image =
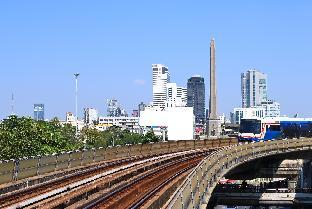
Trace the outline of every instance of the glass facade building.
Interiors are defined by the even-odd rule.
[[[44,106],[44,104],[34,104],[34,120],[41,121],[45,120],[44,119],[44,109],[45,111]]]
[[[204,78],[200,76],[194,76],[189,79],[188,78],[187,89],[187,106],[189,107],[193,107],[194,114],[195,118],[195,122],[198,124],[199,123],[204,124],[205,122],[205,87]]]
[[[241,86],[242,102],[242,106],[243,108],[254,107],[261,105],[261,103],[267,101],[267,75],[258,71],[254,70],[249,70],[245,73],[241,73]]]

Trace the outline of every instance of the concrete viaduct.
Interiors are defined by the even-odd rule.
[[[13,194],[21,196],[18,192],[33,188],[37,188],[52,181],[56,184],[57,179],[61,179],[65,176],[74,176],[76,171],[80,176],[76,183],[66,185],[64,191],[60,188],[45,193],[32,198],[33,202],[29,200],[20,200],[23,205],[38,204],[41,196],[43,201],[51,196],[55,199],[57,195],[66,196],[61,192],[69,192],[74,189],[77,194],[77,189],[101,178],[111,178],[120,171],[127,173],[101,186],[92,185],[92,190],[79,194],[79,204],[84,205],[100,188],[112,194],[113,183],[129,180],[131,171],[133,165],[142,167],[131,174],[132,178],[157,167],[151,163],[162,158],[157,164],[158,167],[162,162],[170,163],[177,159],[176,163],[155,171],[152,175],[165,172],[174,166],[184,163],[186,167],[180,166],[182,170],[187,170],[187,165],[194,164],[185,177],[175,184],[168,183],[165,191],[149,194],[149,205],[142,208],[168,208],[173,209],[206,208],[214,190],[220,179],[227,176],[234,177],[244,175],[248,176],[250,169],[254,169],[255,165],[262,166],[261,161],[272,158],[277,159],[295,159],[299,158],[312,159],[312,138],[307,138],[280,140],[243,144],[238,144],[236,139],[229,139],[186,141],[180,141],[142,145],[137,145],[122,147],[112,147],[104,149],[88,150],[65,153],[49,156],[41,156],[25,159],[0,162],[0,178],[1,182],[0,189],[0,207],[17,208],[21,206],[14,203],[6,205],[6,201]],[[115,167],[106,170],[96,175],[83,179],[84,170],[88,169],[94,171],[107,166],[107,162],[113,162]],[[81,208],[91,208],[98,202],[110,199],[102,197],[96,197],[91,206],[85,206]],[[190,157],[195,150],[201,154],[196,154],[196,159],[189,162],[182,160]],[[116,168],[116,160],[120,160],[124,167]],[[66,200],[57,207],[65,207],[65,203],[69,204],[71,200]],[[143,158],[139,162],[129,161],[139,156]],[[135,187],[133,186],[118,186],[117,189]],[[165,160],[164,154],[170,155],[170,159]],[[128,208],[139,208],[140,203],[135,203],[136,207]],[[177,177],[180,171],[172,175]],[[85,194],[91,195],[84,198]],[[162,178],[172,179],[168,177],[160,177]],[[144,175],[139,178],[144,179]],[[148,177],[150,181],[153,177]],[[140,181],[136,178],[135,182]],[[92,167],[95,163],[96,167]],[[209,152],[202,151],[209,150]]]
[[[213,191],[220,179],[230,173],[235,173],[235,169],[244,166],[257,159],[268,157],[279,157],[284,156],[285,158],[292,157],[298,158],[311,156],[312,142],[312,138],[303,138],[299,139],[278,140],[263,142],[229,146],[215,152],[213,155],[206,158],[194,169],[174,194],[165,208],[172,208],[176,209],[187,208],[206,208],[211,197]]]

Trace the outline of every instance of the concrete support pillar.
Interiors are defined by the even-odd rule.
[[[305,162],[304,160],[302,171],[302,179],[303,177],[302,181],[303,183],[302,188],[311,188],[312,186],[312,161],[310,160],[306,160]]]

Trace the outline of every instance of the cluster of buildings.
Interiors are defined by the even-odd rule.
[[[153,102],[149,106],[155,109],[159,109],[164,110],[172,108],[181,107],[192,107],[195,118],[195,123],[200,124],[205,124],[205,85],[204,78],[198,75],[193,76],[189,78],[187,84],[187,88],[183,87],[179,87],[176,83],[171,82],[170,75],[169,71],[167,67],[161,64],[152,64],[153,80]]]
[[[267,75],[256,70],[253,69],[241,74],[241,86],[242,104],[240,108],[235,108],[231,114],[231,123],[236,124],[240,124],[240,120],[245,117],[245,118],[252,117],[258,117],[262,118],[267,117],[280,117],[280,104],[272,99],[268,99]]]
[[[83,120],[76,119],[75,115],[70,112],[66,113],[66,119],[62,123],[70,124],[74,126],[78,125],[78,131],[85,127],[92,127],[97,129],[103,131],[112,126],[117,126],[135,133],[145,133],[151,130],[157,135],[163,137],[164,140],[174,140],[193,139],[196,131],[204,133],[204,126],[206,121],[205,110],[205,85],[204,78],[198,75],[193,76],[187,80],[187,87],[181,87],[171,81],[170,77],[170,73],[167,67],[161,64],[152,64],[153,88],[153,100],[148,104],[141,102],[133,112],[130,117],[116,99],[107,100],[107,112],[106,116],[99,116],[97,109],[93,108],[85,108]],[[34,109],[34,120],[44,120],[44,104],[35,104]]]
[[[171,75],[167,66],[160,64],[152,64],[152,91],[153,100],[148,104],[141,102],[131,115],[130,117],[116,99],[107,100],[107,116],[99,116],[98,111],[94,108],[84,108],[84,120],[78,120],[73,113],[69,112],[66,115],[66,119],[63,123],[78,125],[79,130],[86,126],[95,128],[99,130],[103,131],[112,126],[117,126],[130,131],[143,134],[151,130],[157,135],[161,136],[165,140],[181,140],[198,138],[201,134],[210,137],[218,137],[227,130],[225,124],[230,122],[230,124],[239,125],[242,118],[255,117],[276,117],[280,116],[280,104],[274,100],[268,99],[267,82],[267,75],[254,69],[249,70],[245,73],[241,73],[241,87],[242,103],[241,107],[235,108],[230,115],[231,121],[226,120],[225,115],[217,115],[217,108],[216,72],[215,63],[215,43],[213,38],[210,43],[210,75],[209,108],[205,109],[205,79],[199,75],[195,75],[188,79],[186,87],[182,87],[171,81]],[[44,120],[44,104],[34,104],[34,120]]]
[[[140,113],[139,123],[140,127],[148,128],[153,130],[155,134],[160,135],[169,140],[181,140],[199,138],[199,135],[207,133],[207,137],[219,137],[221,132],[221,125],[219,116],[217,114],[216,96],[215,59],[215,48],[214,39],[212,39],[210,43],[210,87],[209,114],[205,114],[205,83],[203,77],[196,75],[188,79],[187,88],[183,87],[179,87],[176,83],[172,83],[169,71],[167,67],[161,64],[152,64],[153,86],[153,101],[142,111]]]
[[[152,64],[153,88],[153,101],[142,110],[140,112],[139,125],[146,130],[153,130],[155,134],[164,137],[164,139],[177,139],[181,140],[186,139],[194,139],[194,116],[195,114],[192,107],[187,106],[189,98],[192,96],[188,94],[188,89],[184,87],[180,87],[175,83],[171,82],[170,72],[167,67],[161,64]]]
[[[157,135],[169,140],[177,139],[181,140],[186,139],[193,139],[196,126],[202,127],[201,131],[204,132],[203,127],[205,123],[205,87],[204,78],[197,75],[190,78],[187,83],[187,88],[178,86],[176,83],[171,82],[170,77],[170,73],[167,67],[161,64],[152,64],[153,88],[153,100],[148,104],[141,102],[136,110],[133,111],[130,117],[116,99],[108,100],[107,103],[107,116],[99,116],[98,111],[94,108],[84,108],[84,121],[80,120],[76,121],[75,115],[69,111],[66,115],[66,121],[63,123],[68,123],[75,126],[78,125],[78,129],[82,129],[85,126],[93,127],[103,131],[112,126],[117,126],[135,133],[145,133],[151,130]]]
[[[153,100],[149,106],[151,107],[163,109],[169,108],[182,107],[194,107],[194,114],[197,122],[203,122],[205,117],[205,87],[204,78],[198,75],[196,75],[190,78],[187,83],[187,88],[183,87],[179,87],[176,83],[171,82],[170,75],[169,71],[167,67],[161,64],[152,64],[153,82]]]

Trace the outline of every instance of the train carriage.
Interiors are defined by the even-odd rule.
[[[239,134],[239,141],[251,141],[249,142],[255,141],[257,142],[263,140],[263,141],[270,140],[286,138],[312,137],[312,118],[294,118],[284,117],[262,118],[258,118],[245,118],[241,119]]]

